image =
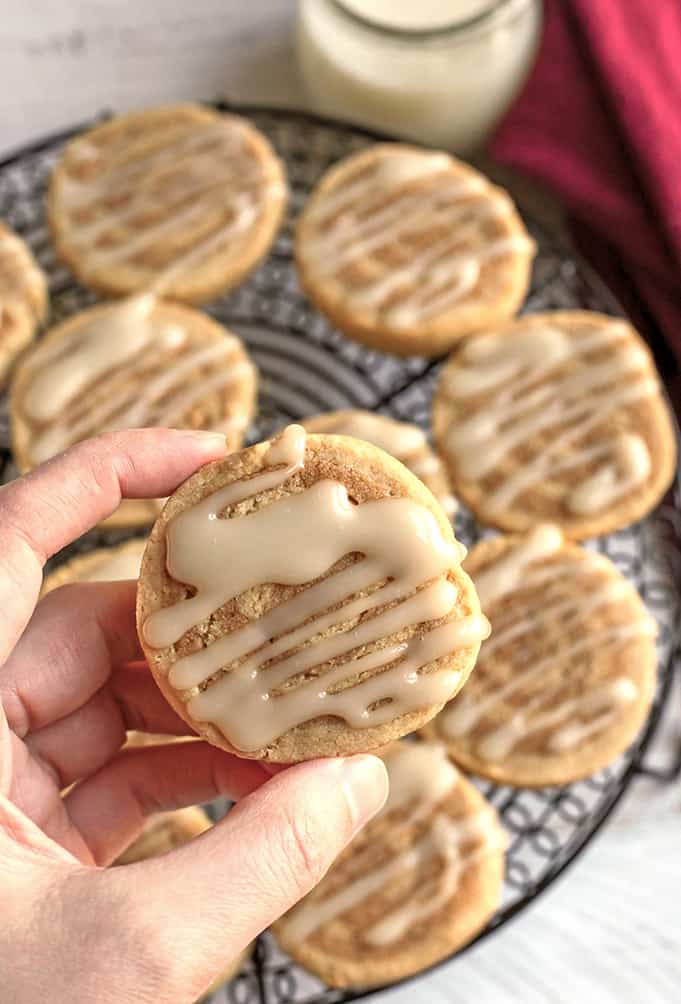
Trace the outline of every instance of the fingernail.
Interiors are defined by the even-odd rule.
[[[227,447],[225,434],[209,431],[186,430],[185,434],[196,442],[202,448],[209,452],[226,452]]]
[[[354,824],[354,833],[358,830],[374,816],[384,805],[388,795],[389,788],[387,771],[383,762],[380,758],[370,755],[358,755],[345,759],[342,763],[343,789],[349,804]]]

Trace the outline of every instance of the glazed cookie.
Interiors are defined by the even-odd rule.
[[[10,371],[16,359],[32,340],[38,327],[45,320],[48,304],[47,284],[45,276],[25,242],[0,221],[0,390],[4,386]]]
[[[321,414],[305,420],[302,425],[310,432],[351,436],[367,441],[389,453],[410,469],[433,493],[449,517],[453,516],[457,508],[456,500],[451,492],[447,472],[441,460],[428,444],[426,436],[420,428],[410,423],[402,422],[368,411],[351,409]]]
[[[493,331],[473,335],[451,355],[442,371],[433,406],[433,426],[436,442],[448,465],[455,491],[482,522],[510,531],[522,531],[546,520],[560,525],[566,536],[576,540],[605,534],[644,517],[662,497],[673,476],[676,460],[675,439],[670,413],[662,394],[651,354],[633,328],[620,319],[585,311],[532,314]]]
[[[527,289],[534,247],[507,193],[493,186],[484,176],[448,155],[399,144],[380,144],[350,156],[328,171],[313,193],[300,218],[296,238],[296,256],[302,286],[314,303],[342,332],[374,348],[401,354],[437,355],[449,349],[462,335],[510,317],[519,309]]]
[[[218,430],[226,434],[228,449],[238,449],[254,409],[256,393],[256,371],[240,341],[207,315],[178,304],[170,304],[145,295],[81,311],[51,330],[17,367],[11,389],[12,442],[17,464],[23,472],[80,440],[111,429],[156,426]],[[152,522],[159,510],[155,501],[126,501],[108,522],[108,526],[134,526]]]
[[[210,828],[212,824],[203,809],[197,806],[160,813],[150,818],[142,833],[137,839],[116,861],[115,865],[126,865],[146,860],[168,852],[185,844]],[[228,964],[225,969],[206,992],[207,995],[236,975],[250,955],[250,947]]]
[[[117,117],[71,141],[51,176],[47,202],[48,218],[58,252],[82,283],[108,295],[122,295],[151,289],[172,299],[200,303],[239,283],[268,251],[281,221],[287,199],[283,168],[265,137],[244,119],[204,107],[187,104],[135,112]]]
[[[482,542],[473,549],[464,564],[476,583],[482,605],[492,624],[492,637],[483,645],[476,671],[465,691],[426,727],[425,734],[445,742],[452,757],[466,769],[504,784],[532,787],[565,784],[591,774],[615,760],[632,742],[646,719],[654,695],[656,669],[655,626],[637,593],[607,558],[564,541],[557,526],[538,526],[526,536],[498,537]]]
[[[294,959],[332,986],[343,988],[384,984],[412,975],[453,953],[483,928],[498,906],[504,870],[505,835],[492,807],[458,771],[438,744],[405,742],[397,743],[384,757],[390,780],[390,794],[384,808],[352,842],[317,887],[272,928],[280,944]]]
[[[421,482],[402,465],[372,445],[348,437],[308,435],[301,426],[290,426],[274,441],[261,443],[200,469],[170,499],[152,531],[143,561],[138,594],[138,629],[151,670],[169,703],[194,729],[216,745],[245,757],[288,763],[325,755],[345,754],[376,748],[426,723],[465,682],[488,628],[471,582],[460,566],[462,550],[441,507]]]
[[[212,823],[203,809],[198,805],[156,814],[149,818],[141,834],[115,861],[116,865],[130,864],[164,854],[187,843],[193,838],[210,829]]]
[[[184,735],[180,736],[171,734],[143,732],[135,730],[131,730],[126,733],[125,747],[132,747],[164,745],[199,740],[199,736],[194,736]]]
[[[99,548],[76,556],[61,564],[45,577],[42,589],[43,595],[63,585],[76,582],[111,581],[137,579],[142,558],[146,543],[145,539],[135,539],[116,546]]]

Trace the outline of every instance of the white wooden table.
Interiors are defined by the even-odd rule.
[[[9,0],[0,0],[0,156],[39,136],[87,120],[103,109],[120,110],[182,99],[219,98],[306,107],[296,75],[291,42],[295,6],[291,0]],[[523,945],[547,945],[534,990],[521,996],[529,1004],[581,1001],[552,966],[551,932],[561,911],[572,909],[566,892],[583,888],[585,904],[590,894],[589,854],[608,868],[610,840],[615,848],[619,831],[643,816],[656,818],[663,805],[681,805],[681,788],[659,790],[652,782],[636,781],[609,828],[567,879],[510,928],[420,983],[385,995],[386,1004],[411,1004],[415,999],[462,1004],[507,1004],[518,1000],[524,966]],[[644,1000],[635,985],[605,974],[602,953],[613,950],[605,938],[594,937],[591,951],[575,950],[573,962],[593,989],[589,1003],[676,1004],[681,995],[681,986],[671,994],[657,985]],[[653,966],[678,975],[678,923],[674,937],[656,942]],[[505,970],[507,991],[492,990],[481,977],[497,966]],[[678,740],[681,714],[665,728],[662,753]],[[621,874],[622,883],[645,881],[645,860],[638,875]],[[681,900],[681,887],[668,889],[676,904]],[[677,688],[676,707],[681,707]]]
[[[97,111],[107,108],[119,110],[188,98],[229,98],[300,106],[302,101],[291,54],[291,35],[295,11],[294,0],[65,0],[0,0],[0,155],[33,138],[91,118]]]

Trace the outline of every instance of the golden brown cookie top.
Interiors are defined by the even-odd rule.
[[[483,324],[510,316],[518,308],[524,294],[534,247],[508,195],[474,170],[446,154],[400,144],[380,144],[344,159],[325,175],[313,193],[299,221],[295,252],[304,286],[315,302],[346,332],[377,347],[399,352],[433,354],[443,351],[459,337]]]
[[[503,872],[503,856],[506,840],[493,808],[447,758],[444,748],[438,744],[403,742],[394,744],[384,755],[390,781],[390,793],[385,806],[337,860],[321,883],[273,927],[277,938],[288,952],[331,985],[342,987],[380,984],[415,973],[463,945],[485,924],[498,902]]]
[[[47,312],[48,300],[46,277],[26,243],[8,227],[0,221],[0,385],[1,387],[15,359],[32,339],[38,326],[44,321]]]
[[[244,119],[197,105],[186,104],[133,112],[113,119],[70,141],[53,173],[48,194],[48,216],[58,253],[69,264],[81,282],[109,294],[119,295],[152,289],[171,298],[195,303],[208,299],[239,281],[267,251],[279,224],[286,201],[286,185],[282,167],[265,137]]]
[[[252,413],[255,391],[255,370],[240,340],[208,316],[190,308],[144,295],[83,310],[49,331],[39,345],[22,361],[12,384],[12,399],[14,446],[19,465],[25,469],[43,461],[77,441],[107,429],[149,426],[212,428],[227,433],[229,448],[237,448]]]
[[[351,436],[367,441],[384,450],[403,463],[430,489],[450,517],[456,512],[457,502],[451,492],[447,473],[443,462],[429,445],[425,433],[416,425],[361,409],[347,409],[320,414],[304,420],[302,424],[310,432]]]
[[[170,703],[194,728],[216,744],[250,757],[286,762],[375,748],[413,729],[433,715],[465,681],[487,628],[470,581],[460,567],[461,552],[444,514],[427,489],[399,463],[369,444],[345,437],[307,436],[301,426],[291,426],[272,442],[264,442],[202,469],[173,495],[153,529],[143,563],[138,596],[138,626],[150,666]]]
[[[546,520],[559,524],[567,536],[576,539],[604,534],[641,518],[654,506],[668,486],[675,468],[675,442],[671,420],[650,352],[633,328],[623,320],[585,311],[531,314],[500,328],[473,335],[451,355],[442,372],[433,407],[433,424],[436,441],[447,462],[456,491],[482,521],[507,530],[523,530]]]
[[[42,590],[43,595],[64,584],[78,582],[110,581],[134,579],[138,578],[139,570],[146,543],[146,539],[134,539],[115,546],[98,548],[83,554],[78,555],[61,564],[45,577]]]
[[[491,538],[480,543],[469,554],[464,565],[476,584],[482,605],[492,625],[491,637],[482,647],[475,673],[462,693],[425,730],[445,742],[455,760],[468,769],[506,784],[537,786],[566,783],[594,772],[614,760],[634,738],[648,711],[655,683],[655,625],[634,588],[605,557],[564,541],[558,527],[543,524],[524,536]]]

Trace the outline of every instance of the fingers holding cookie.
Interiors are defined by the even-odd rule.
[[[205,467],[170,499],[153,529],[142,565],[138,598],[138,628],[151,669],[171,705],[200,733],[220,746],[246,756],[283,763],[372,749],[413,730],[430,718],[465,682],[487,629],[474,589],[460,566],[462,550],[455,540],[448,519],[429,491],[399,463],[369,444],[343,437],[307,436],[301,427],[291,426],[276,439],[234,454],[219,465]]]

